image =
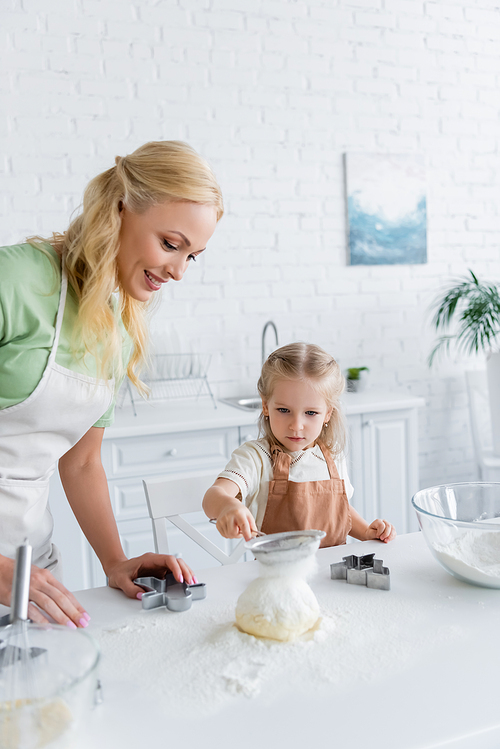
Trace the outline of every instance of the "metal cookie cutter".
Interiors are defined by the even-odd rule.
[[[375,554],[371,553],[363,556],[351,555],[344,557],[342,562],[334,563],[330,565],[331,579],[345,579],[348,583],[360,585],[365,585],[370,588],[390,590],[390,579],[389,568],[383,566],[383,560],[374,559]]]
[[[142,608],[146,610],[153,609],[163,606],[172,611],[179,612],[189,610],[193,600],[200,600],[206,598],[206,586],[203,582],[191,585],[184,583],[178,583],[170,572],[165,579],[160,579],[153,577],[144,577],[135,579],[134,583],[146,590],[142,598]]]

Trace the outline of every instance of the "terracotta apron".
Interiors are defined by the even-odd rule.
[[[51,542],[53,520],[48,504],[49,482],[59,458],[72,448],[109,407],[113,396],[113,381],[98,380],[60,366],[55,361],[62,323],[67,291],[67,277],[63,264],[60,296],[51,351],[42,379],[28,398],[20,403],[0,410],[0,554],[14,558],[16,547],[27,537],[33,547],[33,563],[38,566],[48,568],[57,575],[58,556],[57,549]]]
[[[351,527],[351,517],[344,482],[339,476],[336,466],[330,451],[318,443],[326,461],[330,477],[326,480],[295,482],[289,480],[291,456],[276,445],[272,448],[273,462],[273,478],[269,486],[268,500],[261,529],[265,534],[296,530],[312,529],[323,530],[326,534],[321,543],[322,547],[334,546],[344,544]]]

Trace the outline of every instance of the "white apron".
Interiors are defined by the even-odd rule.
[[[56,547],[51,542],[53,520],[48,504],[49,482],[59,458],[75,445],[109,407],[113,396],[113,380],[105,381],[74,372],[57,364],[55,360],[61,330],[67,291],[67,276],[63,262],[60,297],[51,352],[41,380],[29,397],[20,403],[0,410],[0,554],[11,558],[15,556],[15,550],[27,536],[33,548],[33,564],[54,570],[58,562]]]

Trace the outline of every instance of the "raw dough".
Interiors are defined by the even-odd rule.
[[[283,641],[292,641],[312,628],[318,621],[320,613],[319,605],[310,587],[301,577],[289,576],[279,576],[277,577],[260,577],[254,580],[239,598],[236,607],[236,622],[241,630],[255,636]]]

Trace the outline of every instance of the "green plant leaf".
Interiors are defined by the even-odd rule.
[[[436,357],[437,356],[443,353],[443,348],[447,354],[449,352],[450,344],[454,337],[455,336],[441,336],[437,341],[429,356],[428,361],[429,368],[431,367]]]
[[[347,371],[347,378],[351,380],[358,380],[362,371],[369,371],[369,368],[365,366],[361,366],[363,367],[353,368],[348,368]]]
[[[449,352],[450,342],[455,341],[458,350],[468,355],[485,351],[492,346],[500,331],[500,295],[497,283],[480,282],[470,268],[468,276],[456,279],[454,285],[445,291],[444,296],[440,296],[435,299],[431,306],[435,311],[432,322],[437,332],[446,330],[453,321],[457,320],[457,332],[440,337],[429,356],[429,366],[431,366],[437,354],[443,351]]]

